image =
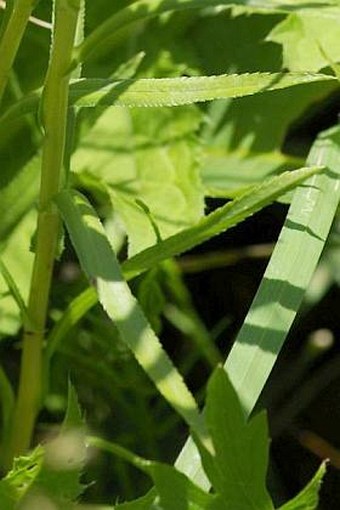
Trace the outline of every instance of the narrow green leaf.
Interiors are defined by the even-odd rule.
[[[234,226],[272,202],[282,194],[299,184],[308,177],[320,171],[320,167],[315,167],[301,169],[293,172],[287,172],[266,181],[261,185],[253,187],[241,196],[205,217],[194,226],[183,231],[141,252],[130,259],[123,264],[124,273],[129,277],[135,276],[141,272],[152,267],[156,264],[163,260],[179,254],[189,249]]]
[[[204,440],[205,434],[204,427],[195,400],[168,356],[163,349],[158,339],[148,323],[137,301],[132,294],[122,274],[114,252],[110,244],[94,210],[85,199],[78,194],[64,191],[57,198],[57,203],[60,209],[83,269],[91,280],[95,282],[98,294],[99,300],[109,316],[114,322],[122,338],[130,348],[138,361],[155,384],[159,391],[193,429]]]
[[[228,98],[237,98],[265,92],[278,90],[298,85],[319,82],[336,82],[336,78],[330,75],[313,73],[246,73],[242,74],[171,78],[156,78],[116,81],[101,79],[81,79],[71,84],[69,98],[70,104],[79,107],[109,106],[113,105],[133,107],[145,107],[176,106]],[[0,119],[0,125],[5,126],[7,122],[12,121],[23,115],[37,111],[41,89],[23,98],[8,109]]]
[[[340,199],[340,169],[338,164],[340,152],[340,140],[339,129],[322,134],[314,144],[307,161],[310,165],[321,164],[327,168],[321,175],[315,175],[296,191],[284,226],[259,289],[226,363],[227,371],[247,413],[251,412],[262,390],[302,301],[306,289],[313,274],[325,243]]]
[[[301,303],[303,296],[315,269],[325,243],[339,203],[340,195],[340,169],[339,165],[340,149],[340,131],[338,127],[321,134],[313,145],[308,160],[309,165],[325,165],[327,169],[324,173],[312,177],[308,182],[297,189],[285,223],[257,294],[238,336],[225,364],[226,370],[247,414],[253,409],[267,380]],[[186,450],[194,447],[189,439],[180,455],[181,460],[176,465],[185,472],[189,471],[194,473],[194,479],[200,480],[203,473],[195,459],[195,466],[187,464]]]
[[[322,480],[326,472],[326,464],[322,463],[318,470],[311,481],[307,484],[305,488],[295,497],[279,508],[279,510],[315,510],[318,508],[319,496],[319,492]]]
[[[145,107],[176,106],[219,99],[236,98],[263,92],[278,90],[298,85],[316,82],[329,82],[336,81],[335,77],[319,73],[247,73],[226,75],[168,78],[152,78],[118,81],[114,82],[106,80],[86,79],[73,84],[70,89],[70,102],[79,107],[91,107],[99,104],[104,106],[113,104],[132,107]]]

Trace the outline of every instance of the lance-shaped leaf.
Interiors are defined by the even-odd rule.
[[[80,79],[71,84],[69,97],[70,105],[81,107],[107,106],[116,105],[132,107],[146,107],[177,106],[220,99],[235,98],[252,95],[258,93],[274,91],[298,85],[319,82],[336,82],[336,77],[320,73],[263,73],[226,74],[222,75],[172,78],[158,78],[134,79],[116,81],[101,79]],[[9,108],[0,119],[0,125],[4,127],[8,121],[12,121],[23,115],[37,111],[41,90],[38,90],[19,101]]]
[[[296,191],[284,226],[257,294],[225,364],[226,370],[247,414],[253,409],[268,378],[301,304],[306,289],[315,270],[338,207],[340,196],[339,162],[340,150],[340,128],[335,128],[320,135],[312,147],[308,160],[308,164],[321,164],[327,166],[327,171],[313,177]],[[194,447],[189,439],[180,455],[177,465],[182,471],[194,473],[193,479],[201,480],[202,471],[196,459],[189,466],[186,452]]]
[[[183,379],[162,347],[159,340],[151,328],[140,307],[138,302],[132,294],[122,274],[118,261],[102,226],[94,210],[86,200],[80,194],[63,191],[57,198],[57,203],[60,209],[81,264],[88,277],[96,284],[99,300],[109,316],[114,322],[123,340],[127,344],[142,367],[164,397],[205,442],[206,436],[203,421],[200,415],[194,398],[185,384]]]
[[[286,172],[279,176],[267,180],[261,185],[252,188],[240,197],[213,212],[202,219],[196,225],[168,238],[154,246],[150,247],[131,258],[123,264],[124,273],[129,277],[134,276],[152,267],[161,261],[183,252],[192,248],[216,235],[221,233],[234,226],[272,202],[279,196],[300,183],[308,177],[320,171],[320,167],[312,167],[298,170],[294,172]]]

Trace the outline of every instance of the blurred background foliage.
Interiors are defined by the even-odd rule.
[[[86,134],[95,119],[87,114],[79,117],[78,132],[82,139],[72,161],[72,178],[97,206],[123,257],[155,242],[155,232],[143,207],[136,205],[135,197],[151,208],[161,234],[167,236],[223,203],[266,176],[302,166],[311,144],[318,132],[337,123],[340,97],[333,84],[313,84],[241,99],[172,110],[160,109],[155,117],[153,110],[128,111],[112,108],[104,113],[87,140]],[[340,405],[340,328],[339,319],[340,242],[339,220],[334,225],[324,254],[305,298],[304,305],[258,405],[268,408],[272,440],[269,484],[278,503],[293,495],[310,479],[322,456],[331,459],[321,494],[320,509],[338,509],[340,504]],[[132,286],[156,332],[200,401],[204,398],[204,383],[218,359],[225,359],[253,298],[287,211],[286,203],[277,203],[225,234],[133,281]],[[145,457],[173,462],[186,436],[186,430],[143,373],[97,304],[63,337],[54,356],[46,390],[45,408],[39,419],[37,441],[46,436],[59,424],[65,410],[68,375],[75,385],[90,431],[119,443]],[[281,45],[268,36],[285,17],[277,14],[255,14],[243,9],[211,9],[166,15],[133,28],[126,41],[115,40],[115,46],[98,60],[85,64],[82,74],[89,77],[125,76],[158,77],[236,72],[278,71],[286,64]],[[23,118],[7,130],[0,129],[0,166],[7,169],[0,175],[2,202],[1,241],[6,243],[4,255],[10,269],[22,275],[22,293],[28,294],[30,256],[21,249],[30,245],[34,222],[41,136],[32,119]],[[86,500],[99,502],[129,499],[144,493],[150,481],[121,460],[100,454],[92,459],[85,475],[86,481],[97,480],[86,490]],[[21,46],[6,99],[8,105],[23,94],[42,85],[48,59],[50,32],[31,23]],[[55,270],[51,304],[50,327],[86,285],[67,238],[65,248]],[[20,336],[18,311],[0,281],[1,360],[13,383],[17,380]],[[87,34],[112,13],[130,1],[97,0],[87,4]],[[159,172],[159,158],[164,156],[164,171],[170,168],[166,199],[174,205],[171,215],[164,218],[157,180],[168,178]],[[34,14],[47,21],[50,15],[50,1],[41,0]],[[188,183],[180,177],[182,165],[192,170]],[[122,220],[129,236],[128,246],[121,226]],[[14,201],[15,205],[9,213],[6,205]]]

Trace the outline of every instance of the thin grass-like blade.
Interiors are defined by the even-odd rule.
[[[169,403],[197,433],[205,442],[206,436],[204,423],[200,415],[194,398],[185,384],[183,379],[162,347],[157,337],[150,326],[140,307],[138,302],[132,294],[123,276],[114,252],[107,238],[104,230],[94,210],[86,200],[80,194],[63,191],[57,198],[57,202],[82,266],[91,281],[95,282],[99,300],[108,315],[115,324],[122,338],[127,344],[142,367],[154,383],[159,391]]]
[[[308,160],[309,165],[326,165],[326,171],[319,175],[314,175],[308,182],[297,189],[289,211],[288,216],[254,301],[225,364],[225,368],[247,414],[253,409],[268,378],[302,301],[304,293],[314,272],[324,246],[340,200],[340,128],[335,128],[320,135],[312,147]],[[188,440],[177,461],[177,466],[202,486],[202,472],[192,441]],[[187,453],[192,451],[190,460]]]
[[[321,167],[315,166],[309,168],[305,168],[292,172],[286,172],[280,175],[267,180],[263,184],[253,187],[241,196],[233,201],[221,207],[212,213],[205,217],[194,226],[186,229],[149,248],[144,250],[131,258],[123,264],[124,273],[128,279],[152,267],[163,260],[179,254],[194,247],[216,235],[221,233],[234,226],[261,209],[276,200],[280,195],[293,188],[310,176],[320,171]]]

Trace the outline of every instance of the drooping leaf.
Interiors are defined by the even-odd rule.
[[[197,433],[204,441],[205,435],[204,427],[195,400],[149,325],[137,301],[132,294],[122,274],[114,252],[107,238],[104,230],[94,210],[81,195],[64,191],[58,195],[57,202],[77,253],[81,264],[88,277],[95,282],[100,302],[109,316],[114,322],[123,340],[130,348],[137,360],[154,383],[159,391],[184,419]]]

